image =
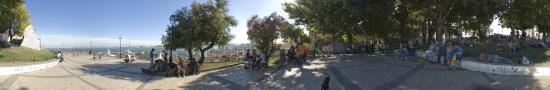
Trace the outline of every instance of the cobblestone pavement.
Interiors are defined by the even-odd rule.
[[[389,56],[355,55],[357,56],[341,56],[329,58],[309,60],[311,61],[301,69],[292,65],[266,70],[245,70],[242,65],[239,65],[223,69],[205,72],[198,75],[188,76],[180,78],[172,77],[165,77],[164,74],[152,75],[142,74],[139,69],[148,67],[148,61],[144,60],[140,61],[136,64],[126,65],[119,59],[114,59],[92,60],[88,57],[83,56],[79,57],[69,57],[67,61],[54,67],[39,71],[15,75],[0,76],[0,89],[61,90],[122,90],[177,89],[204,90],[286,90],[319,90],[325,77],[330,77],[330,90],[386,90],[391,89],[404,90],[466,90],[479,89],[484,90],[488,89],[505,90],[549,90],[550,84],[550,77],[509,76],[489,74],[479,72],[463,70],[455,71],[449,71],[442,65],[428,63],[415,60],[402,60]]]

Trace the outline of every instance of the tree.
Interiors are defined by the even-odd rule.
[[[535,20],[537,20],[536,25],[536,26],[538,29],[538,31],[543,33],[543,41],[545,41],[545,43],[548,36],[549,31],[550,33],[550,1],[546,0],[537,0],[536,3],[535,8],[536,6],[536,13],[537,15]]]
[[[323,34],[327,34],[327,36],[331,36],[333,43],[335,43],[336,39],[340,39],[340,37],[345,33],[341,31],[350,28],[344,25],[350,25],[343,22],[343,21],[348,20],[347,17],[350,17],[350,11],[344,8],[343,9],[344,3],[339,0],[297,0],[293,3],[283,3],[283,10],[289,14],[289,18],[294,19],[297,25],[304,25],[312,32]],[[350,38],[347,39],[351,42]],[[352,34],[351,32],[346,34]],[[352,35],[347,35],[350,36]]]
[[[247,32],[248,38],[261,52],[262,53],[266,55],[266,61],[269,61],[269,58],[274,51],[275,51],[276,41],[275,41],[280,35],[280,30],[283,29],[286,22],[284,18],[283,17],[278,15],[274,12],[270,16],[262,18],[260,18],[256,15],[250,18],[247,22],[248,31]]]
[[[283,37],[283,41],[290,43],[306,42],[307,43],[311,42],[310,38],[304,33],[302,29],[293,24],[291,24],[285,23],[283,27],[280,29],[281,37],[282,39]]]
[[[536,23],[536,19],[537,13],[536,8],[537,6],[535,1],[538,1],[536,0],[508,0],[507,4],[507,9],[504,11],[500,17],[502,26],[505,27],[511,28],[511,34],[514,38],[515,37],[520,34],[515,30],[519,30],[523,31],[534,27]]]
[[[232,37],[229,32],[231,32],[229,28],[237,25],[236,21],[233,16],[228,15],[227,0],[216,0],[216,2],[210,0],[205,3],[199,3],[193,2],[190,9],[185,7],[178,10],[173,14],[170,18],[171,23],[166,31],[167,33],[162,39],[164,47],[173,50],[179,48],[184,48],[188,52],[189,58],[193,58],[193,51],[196,50],[200,51],[200,57],[198,60],[201,65],[204,61],[205,57],[205,52],[215,46],[221,46],[225,45],[229,42]]]
[[[16,35],[22,35],[26,27],[30,25],[30,21],[28,19],[28,12],[22,0],[2,0],[0,5],[0,36],[8,35],[10,41],[13,41],[12,37]],[[8,43],[4,40],[0,40],[0,44],[4,43]]]

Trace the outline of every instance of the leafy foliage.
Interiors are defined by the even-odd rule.
[[[248,32],[247,30],[248,39],[264,54],[269,58],[271,55],[275,50],[276,42],[275,40],[279,38],[280,34],[280,30],[284,28],[287,23],[283,17],[274,13],[270,14],[272,15],[262,18],[258,18],[260,17],[256,15],[250,18],[247,22]]]
[[[488,32],[489,26],[496,16],[505,10],[505,1],[501,0],[296,0],[295,3],[287,3],[283,4],[284,10],[289,13],[289,17],[300,25],[305,25],[315,33],[332,35],[332,39],[339,39],[344,38],[352,44],[354,39],[365,38],[388,40],[405,40],[418,37],[430,38],[436,34],[438,40],[442,40],[444,36],[457,35],[463,32],[468,32],[477,34],[483,36]]]
[[[230,32],[229,27],[235,26],[237,25],[236,21],[233,16],[228,15],[227,0],[216,0],[216,2],[210,0],[205,3],[201,3],[193,2],[190,8],[184,7],[178,10],[172,15],[170,17],[170,22],[171,22],[166,31],[167,34],[162,36],[162,41],[165,48],[172,50],[179,48],[183,48],[187,50],[190,58],[193,58],[193,51],[197,50],[201,52],[201,56],[199,61],[203,61],[205,59],[204,52],[210,49],[215,46],[221,46],[225,45],[229,42],[232,37],[229,32]]]
[[[27,18],[29,17],[28,12],[24,4],[23,0],[4,0],[0,1],[0,34],[3,35],[8,35],[11,40],[13,36],[18,35],[22,35],[26,27],[30,25],[31,24],[29,19]],[[1,39],[0,43],[6,43],[6,41]],[[0,46],[4,46],[2,45],[0,45]]]

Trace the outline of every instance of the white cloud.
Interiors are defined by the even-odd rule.
[[[91,41],[93,47],[118,47],[120,43],[118,38],[114,37],[82,37],[78,36],[62,35],[46,35],[42,36],[42,44],[47,48],[80,48],[84,47],[85,48],[90,47],[90,43]],[[134,40],[124,39],[124,37],[121,41],[123,47],[131,45],[132,46],[147,46],[160,45],[160,42],[147,41],[143,40]]]

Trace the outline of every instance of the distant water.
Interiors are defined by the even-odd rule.
[[[59,50],[66,51],[82,51],[87,52],[91,50],[93,52],[107,52],[109,49],[111,53],[116,53],[120,52],[121,49],[118,47],[112,47],[110,48],[47,48],[48,50],[53,51],[61,51]],[[151,49],[155,48],[155,52],[161,52],[162,50],[166,50],[162,47],[122,47],[122,51],[131,50],[129,51],[138,53],[142,52],[147,53],[151,51]],[[182,49],[178,49],[177,52],[183,52],[186,50]]]

